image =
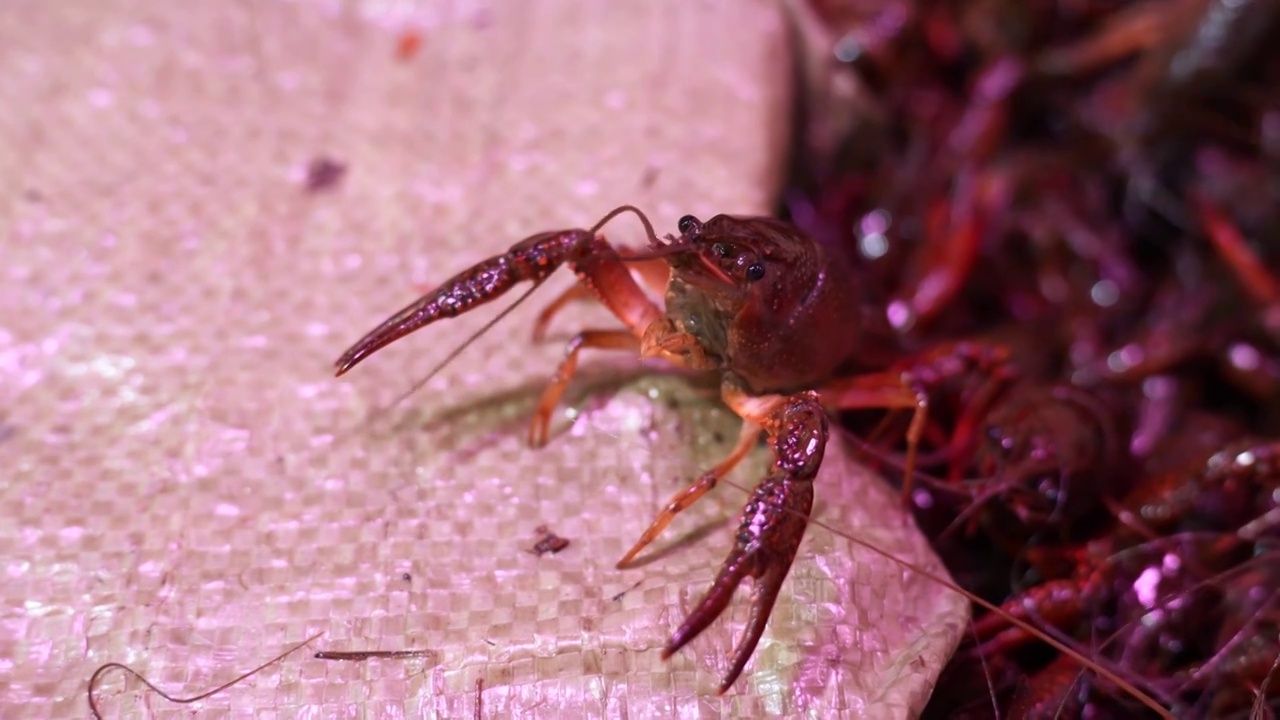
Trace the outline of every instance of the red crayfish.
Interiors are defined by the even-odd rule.
[[[340,376],[381,348],[418,329],[494,300],[524,280],[539,285],[566,263],[576,274],[580,284],[552,302],[539,318],[537,335],[564,302],[590,295],[619,318],[624,328],[580,331],[568,344],[566,355],[539,402],[530,426],[530,445],[546,443],[550,418],[575,373],[581,351],[588,348],[636,352],[690,370],[720,373],[722,400],[745,421],[742,434],[731,454],[671,500],[618,565],[625,566],[682,511],[708,492],[744,458],[763,431],[770,438],[774,459],[770,471],[753,492],[742,513],[734,545],[709,591],[675,632],[663,652],[664,660],[701,633],[724,611],[744,577],[753,577],[753,604],[745,633],[736,648],[719,692],[732,686],[753,654],[804,535],[814,498],[813,481],[821,465],[829,431],[828,410],[881,408],[912,410],[905,477],[912,478],[913,454],[925,426],[930,391],[958,378],[997,377],[1007,357],[1000,345],[962,342],[915,353],[888,322],[880,302],[839,249],[816,242],[785,222],[773,218],[718,215],[704,222],[688,214],[678,221],[679,236],[659,240],[643,212],[622,205],[592,227],[539,233],[459,274],[380,324],[339,358],[336,372]],[[626,211],[635,214],[645,227],[650,247],[645,251],[614,247],[598,233],[604,224]],[[647,296],[637,275],[650,284],[666,283],[663,306]]]

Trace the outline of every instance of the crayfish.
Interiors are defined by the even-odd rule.
[[[580,284],[550,304],[539,319],[537,335],[565,301],[593,296],[620,320],[623,328],[584,330],[567,343],[566,355],[540,399],[530,425],[529,442],[534,448],[547,443],[550,418],[574,375],[583,349],[628,351],[688,370],[719,373],[722,399],[744,422],[742,433],[732,453],[671,500],[617,566],[625,567],[682,511],[711,491],[747,454],[765,432],[774,451],[772,468],[752,493],[742,513],[734,545],[708,592],[675,632],[663,652],[664,660],[700,634],[724,611],[744,577],[753,577],[753,602],[745,633],[735,650],[719,691],[725,693],[740,675],[758,643],[804,535],[814,499],[813,481],[821,465],[829,432],[828,410],[890,408],[914,410],[908,441],[914,447],[925,421],[929,385],[953,374],[1001,362],[999,350],[964,344],[913,358],[841,251],[814,241],[783,221],[771,218],[718,215],[704,222],[688,214],[678,221],[679,236],[659,240],[643,212],[622,205],[591,228],[538,233],[464,271],[385,321],[344,353],[335,365],[340,376],[387,344],[439,320],[458,316],[497,298],[524,280],[539,285],[566,263],[575,273]],[[646,251],[613,247],[598,230],[624,211],[634,213],[646,228],[650,246]],[[653,302],[641,285],[665,283],[665,304]]]

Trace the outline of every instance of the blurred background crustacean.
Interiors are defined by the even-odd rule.
[[[1280,705],[1275,538],[1280,479],[1275,459],[1280,385],[1279,284],[1280,159],[1275,140],[1280,106],[1280,4],[1245,0],[1166,0],[1083,2],[814,2],[830,55],[811,76],[813,101],[841,98],[839,144],[827,129],[800,142],[807,172],[794,174],[786,211],[803,227],[854,247],[885,298],[890,319],[923,345],[982,337],[1010,347],[1015,375],[994,392],[968,381],[932,398],[932,445],[911,484],[913,511],[958,582],[1114,671],[1177,717],[1271,717]],[[994,613],[979,611],[975,626],[940,679],[926,717],[1133,717],[1152,711],[1105,679]],[[846,418],[869,442],[863,450],[889,476],[902,476],[901,439],[871,416]]]

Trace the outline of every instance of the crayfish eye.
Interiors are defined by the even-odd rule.
[[[714,243],[711,248],[712,253],[719,258],[725,258],[729,256],[730,252],[728,246],[723,243]]]
[[[766,272],[765,267],[759,263],[752,263],[746,270],[746,275],[747,279],[754,282],[763,278]]]
[[[685,215],[678,220],[678,230],[683,234],[688,234],[697,228],[700,227],[701,223],[698,218],[692,215]]]

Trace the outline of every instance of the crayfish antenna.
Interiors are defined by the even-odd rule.
[[[590,228],[589,232],[593,234],[599,231],[614,218],[621,214],[629,212],[636,216],[643,227],[650,246],[657,248],[664,247],[663,243],[659,240],[651,222],[643,211],[631,205],[621,205],[608,212]]]

